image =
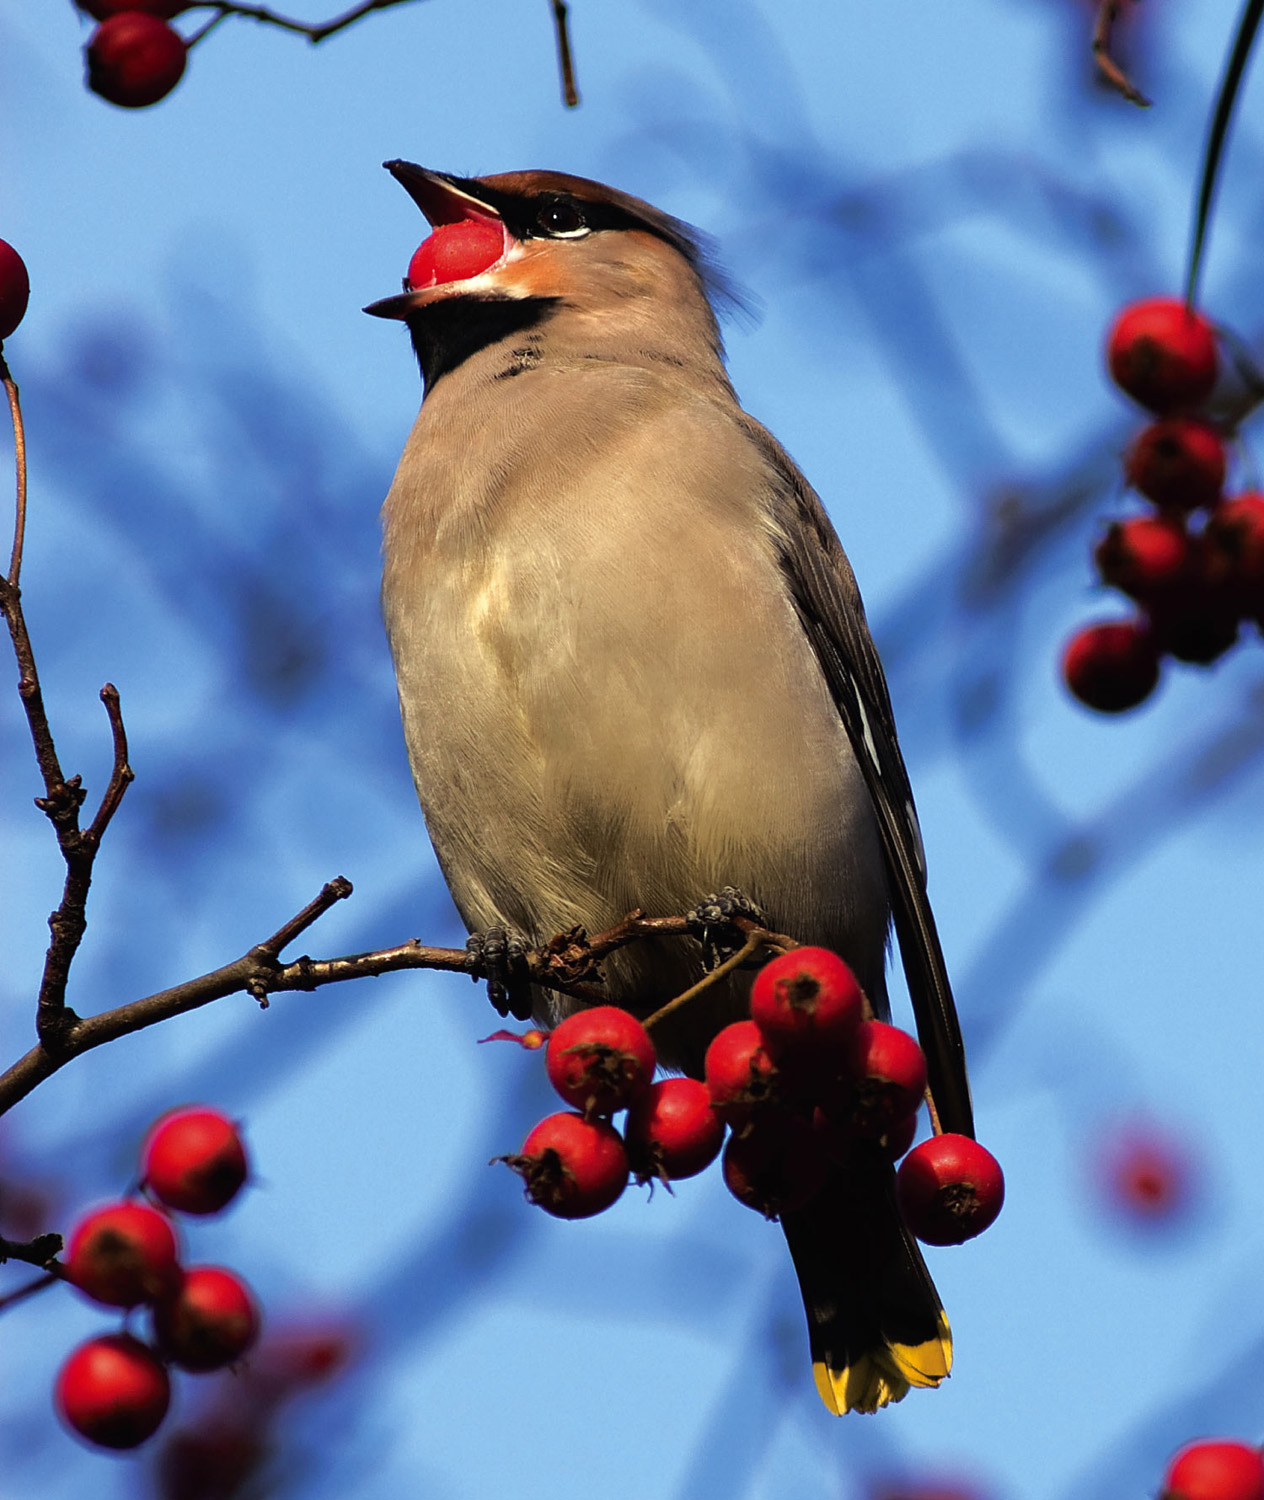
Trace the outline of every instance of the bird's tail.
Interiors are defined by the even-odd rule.
[[[825,1186],[807,1206],[781,1217],[804,1297],[816,1384],[825,1406],[836,1415],[851,1410],[870,1412],[902,1398],[911,1386],[936,1387],[951,1371],[952,1333],[917,1244],[904,1225],[894,1199],[894,1170],[887,1166],[848,1170],[835,1168]]]

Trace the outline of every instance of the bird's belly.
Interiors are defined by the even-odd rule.
[[[661,568],[644,565],[610,537],[574,537],[575,546],[501,546],[479,566],[435,566],[422,590],[387,600],[410,758],[433,842],[458,907],[471,929],[508,922],[539,942],[576,924],[596,932],[637,906],[654,915],[682,914],[708,893],[733,884],[759,903],[777,929],[842,950],[875,997],[881,994],[887,894],[873,813],[845,733],[774,568],[721,533],[691,542],[696,562],[682,569],[668,549]],[[697,947],[679,942],[630,949],[609,972],[613,998],[644,1013],[699,974]]]

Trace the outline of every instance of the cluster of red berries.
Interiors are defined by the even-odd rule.
[[[1116,384],[1158,418],[1140,432],[1124,459],[1127,483],[1151,504],[1147,513],[1113,521],[1093,554],[1100,579],[1124,593],[1139,607],[1134,617],[1091,625],[1072,638],[1063,657],[1063,674],[1070,691],[1087,706],[1102,712],[1123,712],[1143,702],[1157,686],[1163,657],[1209,666],[1237,641],[1242,622],[1264,620],[1264,494],[1249,492],[1225,498],[1226,456],[1222,432],[1198,414],[1217,381],[1217,337],[1209,321],[1176,299],[1157,298],[1132,304],[1117,318],[1108,340],[1107,361]]]
[[[828,950],[805,946],[765,964],[751,988],[751,1019],[730,1024],[716,1035],[706,1053],[703,1082],[686,1077],[653,1081],[656,1053],[646,1029],[628,1012],[608,1005],[573,1014],[547,1036],[546,1064],[551,1083],[576,1112],[550,1115],[529,1134],[519,1154],[502,1158],[523,1176],[528,1198],[561,1218],[579,1218],[600,1212],[617,1201],[630,1179],[671,1181],[700,1173],[724,1148],[723,1175],[729,1189],[742,1203],[772,1218],[806,1205],[824,1184],[832,1164],[845,1167],[904,1159],[897,1177],[897,1199],[911,1231],[929,1244],[959,1243],[983,1231],[998,1215],[1004,1196],[1001,1170],[992,1155],[968,1137],[942,1133],[910,1151],[926,1086],[925,1060],[916,1041],[897,1027],[864,1018],[865,997],[846,963]],[[614,1113],[628,1110],[622,1136],[611,1123]],[[520,1038],[529,1047],[545,1043],[543,1032]]]
[[[153,1343],[145,1343],[127,1330],[94,1338],[75,1349],[61,1367],[54,1392],[58,1411],[69,1427],[95,1445],[117,1449],[134,1448],[159,1428],[170,1400],[169,1364],[194,1373],[217,1370],[239,1359],[256,1340],[260,1313],[248,1288],[235,1274],[218,1266],[182,1266],[174,1225],[167,1211],[203,1216],[218,1213],[234,1198],[249,1174],[245,1150],[236,1125],[217,1111],[191,1106],[165,1115],[150,1128],[142,1149],[142,1189],[155,1203],[128,1199],[88,1212],[72,1229],[64,1261],[64,1278],[97,1303],[130,1310],[144,1304],[151,1309]]]
[[[1197,1441],[1182,1449],[1167,1466],[1159,1500],[1264,1500],[1264,1459],[1259,1448],[1232,1440]]]
[[[198,0],[75,0],[82,10],[99,22],[85,48],[88,87],[109,102],[127,108],[143,108],[159,102],[175,88],[185,71],[188,48],[186,41],[170,23],[174,17],[191,8]]]

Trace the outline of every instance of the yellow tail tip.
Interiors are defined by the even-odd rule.
[[[849,1411],[872,1412],[902,1399],[911,1387],[936,1388],[950,1373],[952,1361],[952,1336],[946,1317],[941,1313],[937,1336],[918,1345],[891,1344],[865,1354],[850,1366],[832,1370],[825,1361],[815,1361],[813,1368],[816,1387],[823,1403],[832,1414],[841,1415]]]

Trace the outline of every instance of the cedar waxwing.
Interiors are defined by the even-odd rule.
[[[638,906],[651,915],[683,914],[728,885],[758,904],[772,928],[838,952],[853,969],[879,1016],[886,1016],[885,947],[893,919],[943,1128],[974,1135],[960,1032],[926,891],[921,840],[885,682],[850,566],[818,497],[774,438],[743,411],[728,380],[699,239],[688,227],[636,198],[583,178],[536,170],[465,180],[398,161],[386,164],[434,226],[477,223],[491,263],[378,302],[367,311],[406,322],[424,376],[424,401],[384,506],[384,607],[411,766],[430,835],[453,898],[471,933],[493,932],[501,955],[577,926],[599,932]],[[806,1305],[817,1388],[831,1411],[871,1411],[949,1374],[952,1336],[930,1276],[894,1204],[892,1167],[835,1169],[810,1205],[782,1217]],[[604,964],[609,1000],[644,1017],[703,974],[701,944],[679,939],[622,948]],[[737,975],[654,1031],[661,1059],[699,1077],[705,1045],[720,1027],[747,1014],[750,977]],[[579,1002],[537,990],[527,1000],[541,1024],[553,1023]]]

